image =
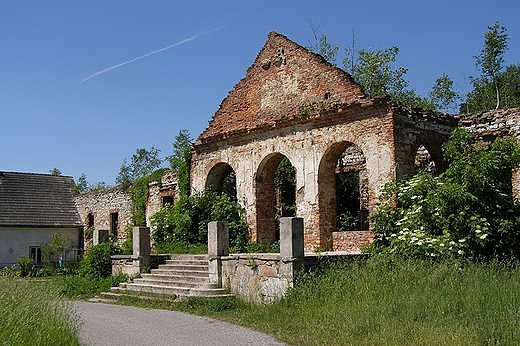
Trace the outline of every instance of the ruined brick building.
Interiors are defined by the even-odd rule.
[[[191,185],[193,191],[201,191],[208,187],[220,193],[227,178],[232,176],[236,183],[236,197],[245,209],[249,229],[248,240],[268,244],[278,239],[275,210],[280,197],[275,191],[275,172],[283,159],[288,159],[295,171],[295,186],[290,200],[296,205],[296,216],[304,218],[305,246],[307,250],[324,249],[357,251],[371,239],[367,217],[375,209],[383,185],[387,182],[414,173],[418,167],[440,173],[446,168],[442,159],[441,146],[457,126],[464,126],[479,139],[490,142],[497,137],[520,134],[520,109],[497,110],[473,115],[453,115],[405,107],[387,97],[370,98],[350,75],[280,34],[271,31],[265,44],[246,74],[223,101],[207,127],[197,139],[192,152]],[[131,224],[131,200],[126,192],[115,189],[103,192],[93,192],[76,198],[77,207],[86,227],[105,229],[117,235],[120,242],[126,238],[125,227]],[[357,227],[339,233],[337,222],[339,204],[343,202],[338,177],[343,174],[355,174],[357,178]],[[174,203],[178,196],[177,184],[175,174],[171,172],[165,175],[161,184],[150,184],[146,209],[147,226],[151,215],[167,203]],[[514,171],[513,195],[519,196],[519,173]]]
[[[426,163],[440,173],[445,169],[441,154],[441,147],[455,127],[461,124],[476,131],[482,123],[490,136],[518,133],[516,125],[519,111],[514,109],[506,117],[499,133],[490,126],[497,119],[492,113],[489,119],[481,116],[459,117],[446,114],[404,107],[386,97],[369,98],[348,74],[280,34],[271,31],[265,44],[246,74],[223,101],[207,127],[198,138],[194,146],[191,171],[192,187],[197,192],[209,187],[219,192],[225,178],[231,174],[236,178],[237,199],[244,206],[250,230],[249,239],[267,244],[276,239],[274,173],[283,158],[287,158],[296,170],[296,185],[294,196],[298,216],[305,219],[305,249],[310,250],[317,248],[340,250],[358,250],[371,239],[366,222],[359,222],[359,229],[347,232],[336,232],[337,212],[336,175],[342,172],[358,172],[360,185],[360,214],[363,218],[374,210],[383,185],[390,180],[414,173],[417,165],[426,158]]]

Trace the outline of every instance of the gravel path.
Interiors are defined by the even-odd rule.
[[[75,302],[74,306],[80,317],[81,322],[80,339],[82,345],[95,346],[101,345],[108,346],[155,345],[153,346],[172,345],[195,346],[214,345],[239,346],[250,345],[275,346],[284,345],[270,336],[242,327],[208,318],[171,311],[140,308],[111,304],[84,302]]]

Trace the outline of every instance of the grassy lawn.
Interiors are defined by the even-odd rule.
[[[232,299],[204,300],[194,299],[181,303],[154,303],[154,307],[177,310],[214,317],[253,328],[270,334],[291,345],[520,345],[520,268],[507,268],[496,265],[484,265],[448,263],[435,265],[418,262],[407,262],[393,263],[370,260],[365,263],[355,263],[325,268],[319,272],[300,276],[297,287],[289,292],[285,298],[274,304],[266,306],[253,305]],[[139,304],[127,300],[126,304]]]
[[[47,279],[30,279],[14,277],[0,277],[0,344],[12,346],[39,345],[79,345],[78,336],[79,319],[70,306],[59,293],[59,286]]]
[[[272,335],[290,345],[520,345],[520,269],[514,266],[484,265],[451,263],[435,264],[420,262],[392,262],[371,260],[323,267],[317,272],[299,275],[296,286],[282,300],[267,306],[248,304],[233,298],[208,300],[192,299],[179,303],[156,302],[144,303],[130,299],[120,300],[122,304],[174,310],[209,316],[253,328]],[[0,344],[6,340],[17,340],[9,345],[38,344],[76,345],[76,317],[65,305],[48,303],[56,300],[61,292],[68,292],[69,296],[85,298],[90,295],[70,289],[84,284],[76,278],[57,277],[45,282],[34,279],[0,278],[0,302],[3,308],[0,313]],[[55,334],[56,344],[43,338],[48,334]]]

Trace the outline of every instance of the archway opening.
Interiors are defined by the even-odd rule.
[[[429,173],[436,174],[437,170],[435,162],[434,162],[430,153],[422,143],[418,148],[416,152],[414,164],[415,171],[416,173],[420,171]]]
[[[212,168],[208,174],[206,181],[205,188],[210,190],[220,195],[225,194],[229,196],[233,201],[237,201],[236,179],[236,175],[232,167],[226,163],[221,162],[217,164]]]
[[[289,159],[279,153],[273,153],[264,159],[260,165],[255,180],[256,208],[256,228],[257,234],[256,241],[265,246],[269,245],[280,239],[279,228],[279,217],[296,216],[296,193],[295,170]]]
[[[319,190],[319,238],[316,245],[328,249],[332,248],[332,233],[340,231],[363,231],[369,229],[368,220],[368,179],[366,167],[366,160],[362,150],[354,144],[349,142],[340,142],[333,145],[327,150],[320,164],[318,184]]]

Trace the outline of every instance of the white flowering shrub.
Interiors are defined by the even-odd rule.
[[[447,171],[436,177],[428,173],[421,172],[411,178],[391,182],[384,188],[378,212],[371,216],[375,237],[373,251],[409,258],[434,259],[459,258],[486,259],[494,257],[520,258],[520,209],[512,197],[511,180],[512,169],[520,163],[520,150],[516,140],[511,138],[496,141],[489,147],[475,143],[469,134],[461,129],[457,129],[444,147],[445,160],[450,164]]]

